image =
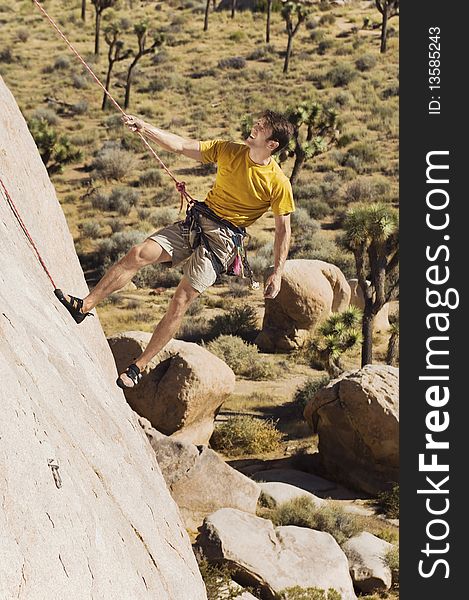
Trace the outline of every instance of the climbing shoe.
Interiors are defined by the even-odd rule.
[[[142,375],[139,368],[135,364],[131,364],[125,371],[124,373],[119,376],[116,382],[119,387],[123,389],[132,388],[138,385],[142,378]]]
[[[82,310],[83,304],[83,300],[79,298],[70,295],[68,300],[60,289],[55,289],[54,293],[59,300],[66,308],[71,315],[74,320],[79,324],[88,316],[94,316],[91,312],[83,313]]]

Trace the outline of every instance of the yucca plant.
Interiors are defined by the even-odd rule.
[[[374,318],[379,311],[392,297],[398,285],[398,278],[394,278],[392,285],[386,285],[391,278],[396,273],[399,261],[398,224],[398,211],[385,203],[377,203],[367,204],[363,203],[350,210],[345,217],[344,226],[345,234],[341,241],[343,246],[354,254],[358,282],[363,294],[365,304],[363,313],[362,328],[363,343],[362,348],[362,366],[372,363],[372,335]]]
[[[332,314],[319,328],[315,337],[310,341],[308,351],[312,364],[320,366],[326,370],[331,377],[337,377],[343,370],[340,360],[343,354],[361,343],[362,339],[360,330],[361,312],[357,307],[350,307],[339,313]]]

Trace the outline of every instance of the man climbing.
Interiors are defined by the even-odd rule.
[[[141,379],[143,370],[149,362],[175,335],[190,304],[203,292],[215,282],[218,274],[229,271],[236,274],[249,268],[243,257],[242,239],[245,233],[244,228],[250,226],[271,207],[275,217],[274,270],[265,283],[264,294],[265,298],[275,298],[279,292],[282,272],[288,253],[290,242],[290,215],[295,209],[290,182],[271,155],[287,145],[293,133],[293,126],[283,115],[266,110],[254,125],[244,143],[216,140],[199,142],[161,130],[133,116],[123,117],[124,122],[131,130],[138,131],[167,151],[175,152],[204,163],[216,163],[218,167],[216,181],[203,203],[199,201],[189,208],[187,218],[150,235],[144,242],[135,246],[105,274],[89,295],[82,299],[65,295],[58,289],[55,294],[77,322],[81,323],[95,306],[111,294],[123,288],[141,268],[151,264],[171,262],[173,266],[182,265],[184,274],[165,314],[158,324],[145,350],[116,380],[121,388],[134,387]]]

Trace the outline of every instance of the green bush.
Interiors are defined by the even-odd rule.
[[[255,380],[272,379],[277,375],[274,366],[269,362],[260,357],[257,347],[247,343],[239,337],[228,335],[221,335],[207,344],[207,349],[229,365],[232,370],[238,375]]]
[[[331,588],[326,591],[326,590],[311,587],[307,588],[302,588],[298,586],[296,586],[285,589],[280,592],[279,600],[342,600],[341,594],[334,589]]]
[[[31,133],[37,146],[44,164],[49,174],[59,173],[63,172],[64,165],[79,161],[82,157],[82,153],[80,149],[74,146],[70,140],[66,135],[60,134],[44,119],[31,118],[28,124]]]
[[[376,66],[377,60],[376,56],[372,54],[365,54],[356,60],[355,65],[358,70],[362,72],[370,70]]]
[[[335,87],[342,87],[347,85],[357,76],[356,72],[350,65],[346,63],[342,63],[335,66],[328,72],[326,77],[331,83]]]
[[[230,418],[216,427],[210,441],[211,447],[230,456],[253,454],[258,454],[275,451],[279,449],[283,436],[275,427],[275,423],[270,420],[264,420],[250,416],[237,416]]]
[[[140,175],[139,180],[139,185],[143,187],[156,187],[161,184],[162,178],[161,170],[153,168],[149,169]]]
[[[399,584],[399,551],[398,547],[394,547],[389,549],[384,558],[385,564],[390,568],[392,575],[392,581],[393,585],[398,586]]]
[[[318,507],[313,502],[308,496],[301,496],[278,505],[271,514],[271,519],[275,525],[294,525],[313,529],[326,532],[332,535],[340,546],[350,538],[360,533],[362,529],[358,521],[354,515],[345,511],[341,506],[331,503]]]
[[[308,378],[305,383],[297,388],[294,395],[294,401],[298,406],[302,414],[309,401],[313,398],[317,391],[327,386],[330,380],[330,376],[323,376],[318,379]]]
[[[382,492],[378,496],[378,503],[380,507],[385,514],[388,518],[399,519],[399,485],[395,484],[391,490]]]
[[[237,590],[230,589],[230,584],[232,581],[231,575],[228,567],[224,564],[223,566],[210,564],[206,558],[198,558],[198,566],[206,588],[207,598],[209,600],[219,600],[223,597],[223,600],[233,600],[246,591],[245,589]]]
[[[255,309],[249,305],[240,307],[236,306],[229,312],[213,317],[210,322],[211,330],[215,338],[221,335],[244,336],[252,334],[257,328],[257,314]]]
[[[56,126],[59,122],[59,118],[57,114],[53,109],[49,108],[39,108],[34,111],[32,119],[42,120],[52,126]]]
[[[101,228],[99,224],[95,221],[86,221],[81,224],[81,233],[84,238],[95,239],[99,237],[101,232]]]
[[[112,147],[108,148],[104,147],[98,153],[91,163],[91,167],[93,171],[94,177],[106,180],[115,180],[120,181],[133,172],[135,168],[136,162],[134,155],[127,151],[117,147]]]
[[[387,178],[380,176],[374,176],[372,177],[364,177],[358,178],[347,185],[345,192],[344,197],[347,202],[380,201],[388,197],[391,189],[389,181]]]

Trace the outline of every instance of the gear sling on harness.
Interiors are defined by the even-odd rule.
[[[217,275],[225,273],[229,275],[247,277],[249,278],[253,289],[259,288],[259,283],[254,280],[253,272],[249,264],[245,247],[244,241],[247,234],[245,228],[236,226],[227,220],[220,217],[203,202],[194,201],[188,204],[186,212],[186,218],[182,225],[183,231],[188,237],[191,248],[194,251],[199,245],[203,244],[209,255]],[[231,264],[225,267],[211,247],[200,221],[200,214],[227,229],[230,233],[235,246],[236,254]]]

